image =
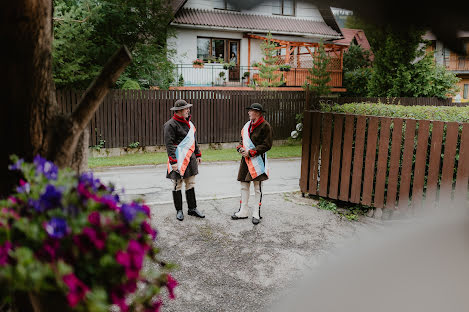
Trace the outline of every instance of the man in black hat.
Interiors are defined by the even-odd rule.
[[[190,112],[190,107],[193,105],[188,103],[184,100],[180,99],[175,102],[174,106],[170,110],[175,112],[173,117],[164,124],[164,138],[168,156],[168,168],[166,177],[172,180],[174,187],[173,192],[173,200],[177,213],[176,218],[181,221],[185,218],[182,209],[182,184],[185,183],[186,200],[188,205],[188,214],[194,216],[201,218],[206,217],[201,212],[197,210],[197,206],[194,185],[195,187],[195,177],[198,173],[198,166],[201,162],[201,153],[195,135],[196,128],[191,121]]]
[[[237,150],[242,156],[237,179],[241,185],[241,197],[239,210],[230,217],[234,220],[247,219],[249,214],[249,208],[248,204],[250,192],[250,182],[253,181],[255,192],[256,206],[253,210],[252,217],[253,224],[258,224],[260,221],[260,210],[262,202],[262,182],[268,179],[269,173],[269,169],[266,152],[272,148],[273,134],[272,128],[268,122],[263,117],[264,110],[261,104],[257,103],[253,103],[250,107],[247,108],[250,120],[243,126],[240,144],[237,146]]]

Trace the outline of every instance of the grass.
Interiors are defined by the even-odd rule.
[[[158,152],[156,153],[128,154],[129,155],[106,157],[90,157],[88,161],[89,168],[125,166],[144,165],[153,165],[166,163],[168,159],[166,152]],[[240,155],[233,149],[211,150],[202,150],[202,158],[204,162],[229,161],[235,161],[240,160]],[[270,159],[279,158],[301,157],[301,145],[283,145],[281,146],[275,146],[268,152],[268,156]]]

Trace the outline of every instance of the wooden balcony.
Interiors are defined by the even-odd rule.
[[[453,71],[468,71],[469,73],[469,57],[467,56],[462,56],[452,55],[449,57],[450,58],[445,60],[445,65],[448,70]]]

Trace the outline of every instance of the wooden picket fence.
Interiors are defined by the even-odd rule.
[[[141,146],[155,146],[164,144],[163,131],[164,123],[174,114],[170,110],[176,100],[181,98],[194,105],[191,110],[192,114],[192,119],[197,129],[197,138],[199,143],[212,143],[235,142],[239,140],[241,128],[248,119],[246,108],[256,101],[262,104],[267,112],[264,117],[272,125],[275,139],[285,139],[289,137],[296,124],[295,116],[303,111],[305,100],[305,93],[301,91],[276,91],[264,92],[260,91],[204,90],[197,91],[191,90],[111,90],[102,103],[89,124],[90,136],[90,146],[98,145],[101,139],[106,141],[104,147],[126,147],[135,142],[139,142]],[[58,90],[57,95],[57,100],[62,113],[69,114],[76,108],[83,91]]]
[[[404,209],[411,207],[420,207],[425,200],[431,203],[450,198],[466,199],[468,192],[469,162],[469,123],[463,123],[367,116],[335,113],[325,113],[314,111],[305,111],[304,119],[300,188],[303,193],[379,208]]]

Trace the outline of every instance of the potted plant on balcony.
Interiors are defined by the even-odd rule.
[[[203,60],[199,59],[197,59],[193,61],[193,67],[196,68],[202,68],[204,67],[204,63]]]
[[[284,71],[286,72],[290,71],[291,67],[291,65],[285,64],[281,64],[283,65],[279,65],[279,69],[280,71]]]
[[[174,288],[178,283],[167,273],[171,266],[158,259],[158,250],[155,245],[157,232],[151,225],[150,208],[138,200],[123,204],[113,185],[104,185],[90,173],[77,174],[68,169],[60,170],[51,162],[37,156],[31,164],[12,156],[13,163],[9,170],[19,171],[22,177],[15,192],[5,200],[0,201],[0,304],[3,308],[7,301],[14,311],[56,312],[85,311],[108,312],[113,306],[121,311],[158,311],[161,304],[159,293],[162,287],[168,288],[170,298],[174,298]]]
[[[221,71],[219,74],[220,83],[221,85],[223,81],[223,84],[226,84],[226,79],[225,75],[226,75],[224,71]]]

